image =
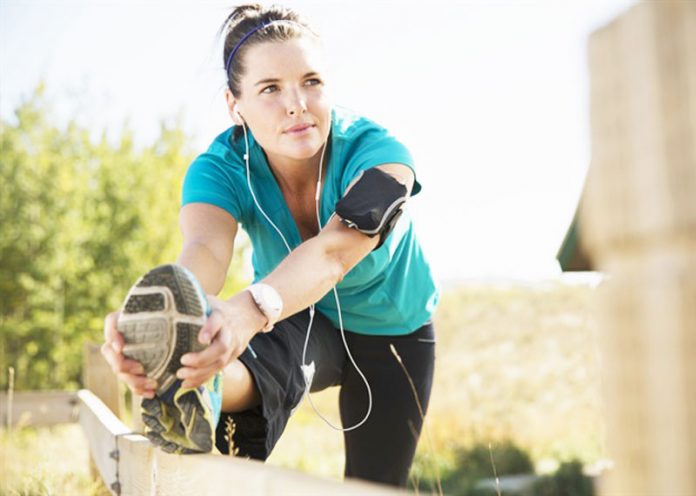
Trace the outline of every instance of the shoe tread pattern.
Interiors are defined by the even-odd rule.
[[[146,374],[158,381],[159,386],[171,383],[175,378],[175,373],[180,367],[181,356],[186,353],[200,351],[206,347],[198,342],[198,332],[202,326],[178,322],[174,329],[169,317],[150,314],[142,318],[119,323],[118,327],[124,336],[125,344],[137,346],[129,346],[129,352],[123,354],[142,363]],[[198,293],[194,284],[180,267],[173,265],[164,265],[154,269],[145,275],[134,285],[139,288],[158,286],[166,286],[171,292],[177,312],[191,316],[203,316],[203,310]],[[161,292],[150,294],[131,294],[124,305],[123,314],[133,315],[143,312],[155,312],[164,310],[166,306],[165,297]],[[152,372],[161,368],[174,346],[174,350],[163,372],[157,377],[150,376]]]
[[[197,290],[181,268],[173,265],[165,265],[154,269],[144,276],[137,285],[141,287],[162,286],[166,286],[172,291],[174,298],[177,311],[183,314],[197,316],[203,313]]]
[[[150,312],[165,310],[165,299],[163,294],[159,293],[155,293],[151,294],[130,295],[126,303],[123,312],[129,314],[149,311]]]
[[[183,395],[179,400],[182,411],[184,425],[188,425],[193,422],[191,431],[188,438],[203,452],[210,452],[213,444],[211,426],[204,418],[205,412],[205,407],[201,404],[199,396],[192,391]]]

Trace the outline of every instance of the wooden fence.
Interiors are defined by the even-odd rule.
[[[92,389],[84,389],[77,392],[15,392],[11,400],[12,408],[7,394],[0,394],[0,410],[4,426],[10,418],[14,426],[45,426],[79,421],[89,445],[94,474],[100,476],[113,495],[177,495],[184,496],[247,495],[280,495],[397,496],[407,493],[389,487],[349,480],[342,482],[319,478],[255,461],[217,454],[177,455],[165,453],[151,444],[147,438],[124,423],[102,398],[111,403],[119,412],[123,412],[123,400],[117,379],[101,356],[97,345],[89,345],[84,350],[85,372],[85,384],[91,384]]]

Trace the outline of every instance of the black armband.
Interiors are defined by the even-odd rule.
[[[371,168],[362,172],[353,186],[336,205],[336,213],[347,227],[357,230],[371,237],[380,235],[380,241],[375,249],[379,248],[393,229],[402,213],[402,207],[408,197],[408,191],[406,187],[388,174],[377,168]]]

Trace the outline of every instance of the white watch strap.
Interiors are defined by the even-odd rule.
[[[278,292],[271,286],[263,283],[258,283],[252,285],[247,288],[258,308],[268,321],[262,330],[264,333],[272,330],[274,325],[278,320],[282,312],[283,304],[282,299]]]

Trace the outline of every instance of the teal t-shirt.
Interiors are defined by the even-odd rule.
[[[433,279],[430,267],[416,238],[407,208],[392,232],[379,249],[373,251],[352,269],[337,286],[344,328],[356,333],[378,335],[401,335],[411,333],[431,319],[439,297],[439,291]],[[245,147],[243,138],[233,140],[233,127],[217,136],[206,152],[197,157],[188,169],[183,186],[182,205],[193,203],[207,203],[222,208],[232,215],[247,233],[251,241],[253,250],[254,281],[264,278],[289,254],[281,238],[256,207],[247,185],[246,170],[243,158]],[[326,173],[321,192],[320,213],[322,225],[326,225],[343,193],[354,178],[363,170],[386,163],[401,163],[413,168],[413,160],[407,149],[383,128],[371,121],[343,110],[333,110],[329,145],[325,161]],[[257,199],[269,217],[281,231],[292,249],[302,242],[298,229],[260,146],[249,133],[251,184]],[[338,311],[332,290],[316,303],[316,309],[325,315],[338,327]],[[421,185],[416,181],[411,196],[420,192]]]

